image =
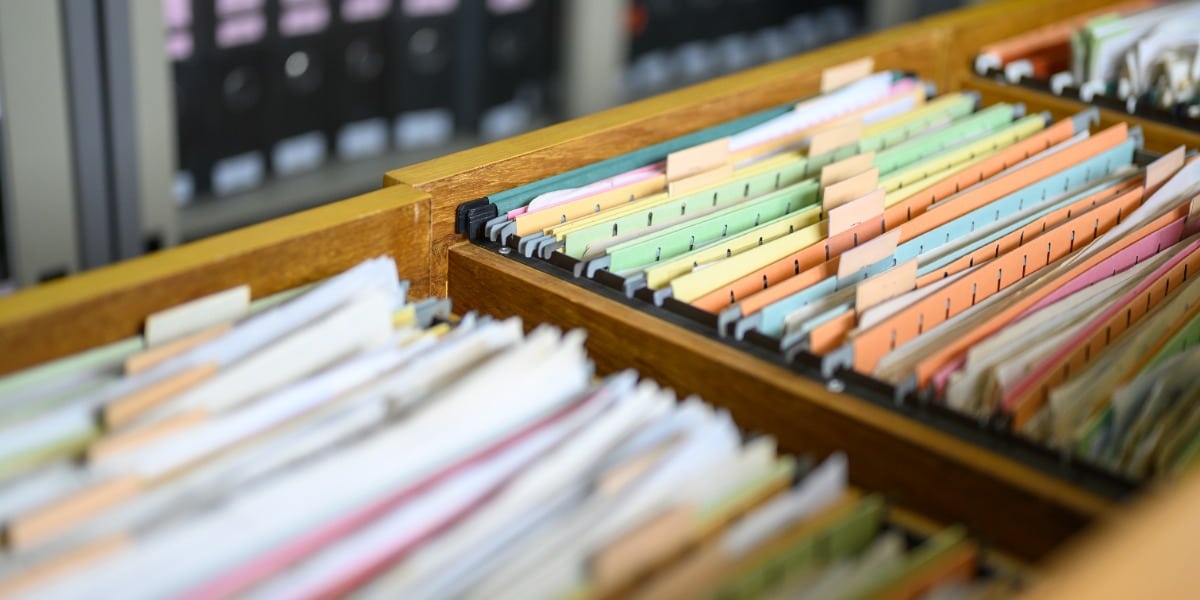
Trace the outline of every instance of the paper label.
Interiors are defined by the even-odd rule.
[[[874,219],[878,220],[882,217],[884,210],[884,192],[880,190],[874,190],[866,195],[832,209],[828,213],[828,237],[833,237],[856,226]]]
[[[819,156],[849,145],[858,143],[861,138],[863,130],[863,123],[861,119],[854,119],[838,125],[821,130],[813,135],[810,143],[808,156]]]
[[[821,77],[821,92],[826,93],[868,76],[874,71],[874,57],[865,57],[850,62],[828,68],[823,71]]]
[[[1180,146],[1157,159],[1146,167],[1145,180],[1145,187],[1149,190],[1155,190],[1179,170],[1183,167],[1185,156],[1185,146]]]
[[[912,259],[885,272],[865,280],[856,287],[855,309],[860,315],[864,311],[885,301],[916,289],[917,260]]]
[[[703,172],[668,183],[668,196],[672,198],[698,190],[717,185],[730,179],[733,173],[732,165],[725,164],[712,170]]]
[[[839,258],[837,277],[841,280],[854,274],[895,254],[900,239],[900,229],[894,229],[845,252]]]
[[[155,347],[167,342],[209,329],[221,324],[235,321],[245,315],[248,309],[251,297],[249,286],[243,285],[205,296],[150,315],[145,323],[145,335],[147,347]]]
[[[822,208],[826,213],[850,201],[864,196],[878,188],[879,169],[874,167],[857,175],[824,188],[822,195]]]
[[[828,165],[822,168],[819,182],[822,189],[834,184],[844,181],[869,169],[874,164],[875,154],[873,151],[854,156]]]
[[[711,142],[669,154],[666,163],[666,173],[668,182],[689,177],[696,174],[715,169],[730,162],[729,138],[722,138]]]

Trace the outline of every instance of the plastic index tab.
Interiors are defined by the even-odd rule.
[[[901,263],[885,272],[869,278],[859,284],[855,289],[855,310],[860,313],[885,301],[912,290],[916,287],[917,261],[914,259]]]
[[[673,152],[666,157],[666,177],[668,182],[673,182],[727,165],[730,161],[729,138],[722,138],[690,148]]]
[[[858,143],[863,134],[864,126],[861,119],[854,119],[819,131],[813,135],[809,145],[809,155],[816,156],[827,154],[843,147]]]
[[[826,93],[845,86],[852,82],[869,76],[874,69],[874,57],[865,57],[822,70],[821,76],[821,92]]]
[[[834,209],[853,200],[866,195],[877,188],[879,176],[879,168],[871,168],[858,174],[824,188],[822,196],[822,207],[827,214]]]
[[[837,275],[838,279],[847,278],[862,270],[887,258],[893,257],[896,251],[900,237],[900,229],[895,229],[844,252],[841,256],[837,266]]]
[[[733,167],[727,162],[715,168],[669,182],[667,187],[668,197],[675,197],[717,185],[731,178],[733,174]]]
[[[849,179],[866,171],[872,167],[875,156],[874,150],[856,155],[822,167],[819,182],[822,189]]]
[[[860,197],[828,210],[828,236],[833,237],[839,235],[866,221],[874,219],[881,219],[884,211],[884,191],[876,189]]]

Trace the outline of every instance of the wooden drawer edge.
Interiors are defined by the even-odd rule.
[[[393,187],[360,196],[22,290],[0,301],[0,374],[137,334],[148,314],[203,295],[248,282],[256,298],[335,274],[368,258],[391,253],[404,277],[412,278],[414,295],[428,293],[430,200],[427,194],[408,187]]]

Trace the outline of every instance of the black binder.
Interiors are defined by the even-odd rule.
[[[551,32],[555,30],[550,2],[546,0],[488,0],[483,3],[483,23],[481,43],[476,50],[483,88],[480,93],[483,101],[478,128],[480,135],[486,139],[496,139],[522,132],[532,127],[534,117],[542,108],[550,72],[550,57],[555,54]]]
[[[333,62],[332,28],[333,18],[330,0],[272,0],[269,13],[272,22],[268,71],[270,109],[268,113],[272,175],[287,176],[316,169],[324,163],[329,153],[328,133],[333,124],[332,97],[333,86],[332,73],[341,67]]]
[[[460,105],[464,96],[457,75],[463,55],[460,45],[470,40],[462,35],[464,10],[457,0],[400,0],[394,10],[391,29],[388,35],[390,63],[388,70],[388,94],[390,110],[394,125],[393,138],[397,148],[408,149],[442,145],[450,140],[456,130],[462,127],[464,109]]]
[[[337,0],[329,61],[332,90],[332,124],[330,135],[337,156],[344,159],[360,158],[382,153],[391,145],[387,93],[387,75],[392,59],[388,48],[389,26],[393,17],[393,4],[391,0]]]
[[[200,121],[205,130],[206,149],[210,157],[209,181],[212,192],[217,195],[227,195],[259,186],[266,177],[269,142],[269,109],[271,105],[269,16],[263,3],[243,2],[256,8],[227,14],[214,14],[212,3],[198,2],[194,4],[198,24],[200,15],[211,15],[212,28],[204,33],[212,45],[209,53],[204,58],[204,83],[195,98],[206,117]]]
[[[168,54],[171,59],[176,122],[178,171],[175,180],[175,194],[178,200],[186,202],[197,196],[211,192],[211,170],[215,155],[209,124],[218,122],[208,114],[217,108],[206,104],[212,84],[209,61],[215,50],[215,14],[212,6],[198,6],[191,0],[173,0],[174,11],[191,17],[168,29]]]

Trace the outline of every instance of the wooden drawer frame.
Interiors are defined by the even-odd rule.
[[[255,298],[324,278],[369,258],[389,253],[396,258],[399,271],[412,280],[413,295],[428,294],[430,196],[405,186],[387,188],[317,208],[23,290],[0,301],[0,373],[9,372],[48,360],[138,334],[146,317],[160,309],[247,282]]]
[[[255,298],[321,278],[369,257],[391,253],[403,275],[413,281],[413,295],[450,293],[460,310],[473,309],[592,328],[590,349],[604,370],[634,366],[683,391],[694,391],[729,409],[743,426],[778,435],[789,450],[823,452],[842,447],[850,452],[858,485],[885,491],[900,503],[945,521],[964,521],[991,541],[1023,557],[1039,557],[1090,520],[1113,510],[1110,501],[861,399],[829,391],[823,385],[587,291],[568,286],[550,276],[462,242],[454,230],[454,209],[461,203],[800,98],[817,91],[821,69],[866,55],[874,56],[877,68],[905,68],[945,89],[959,88],[973,52],[982,44],[1113,1],[1093,0],[1068,3],[1010,0],[943,15],[537,131],[388,173],[382,190],[30,289],[0,300],[0,374],[136,334],[147,315],[174,304],[247,281]],[[1045,107],[1029,98],[1031,111]]]

